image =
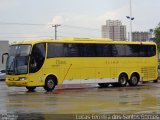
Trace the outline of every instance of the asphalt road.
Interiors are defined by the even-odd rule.
[[[144,113],[155,114],[160,114],[160,83],[147,83],[136,87],[132,87],[116,88],[118,87],[99,88],[95,85],[89,86],[82,86],[74,88],[75,89],[69,88],[58,88],[52,92],[44,92],[43,88],[39,88],[34,92],[27,92],[26,88],[12,87],[7,87],[4,82],[0,82],[0,118],[5,117],[10,117],[22,119],[26,118],[30,119],[35,116],[38,119],[49,119],[54,117],[50,115],[56,116],[58,113],[61,118],[66,116],[62,114],[70,114],[74,115],[81,114],[140,114]]]

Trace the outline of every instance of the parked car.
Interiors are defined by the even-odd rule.
[[[6,71],[5,70],[1,70],[0,73],[0,80],[5,80],[6,75]]]

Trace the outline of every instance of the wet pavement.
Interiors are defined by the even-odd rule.
[[[37,88],[35,92],[27,92],[26,88],[16,87],[7,87],[4,82],[0,82],[0,114],[6,114],[6,113],[15,115],[19,114],[22,118],[24,117],[28,117],[28,115],[33,116],[38,114],[43,115],[37,117],[43,117],[43,119],[46,119],[45,115],[60,114],[140,114],[144,113],[153,114],[160,114],[160,83],[148,83],[134,87],[123,87],[125,88],[117,87],[99,88],[95,85],[87,86],[81,86],[73,89],[71,88],[58,88],[52,92],[46,92],[41,88]]]

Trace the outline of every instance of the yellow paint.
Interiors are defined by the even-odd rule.
[[[132,73],[135,72],[139,73],[140,77],[144,80],[142,81],[156,80],[158,76],[157,65],[158,67],[158,60],[157,62],[158,57],[156,53],[156,56],[150,57],[82,57],[84,58],[76,57],[69,57],[63,58],[65,57],[53,58],[45,59],[45,61],[42,67],[38,72],[24,75],[7,75],[6,85],[11,86],[44,86],[45,80],[48,75],[54,75],[56,76],[58,80],[58,84],[62,84],[64,80],[73,80],[86,79],[84,80],[91,79],[112,78],[118,78],[120,74],[120,73],[124,72],[127,73],[128,77],[130,78]],[[35,41],[35,40],[16,43],[17,44],[29,44],[33,45],[37,43],[43,42],[50,43],[50,42],[57,43],[88,43],[107,44],[146,44],[155,45],[155,43],[151,42],[142,42],[144,43],[138,42],[117,41],[113,41],[109,39],[90,39],[84,38],[86,39],[80,38],[66,38],[68,39],[56,40],[43,40]],[[154,68],[153,69],[155,73],[155,75],[153,78],[150,74],[150,68]],[[23,77],[27,78],[27,80],[19,81],[19,77]],[[148,76],[144,76],[145,73],[142,73],[142,68],[147,72]]]

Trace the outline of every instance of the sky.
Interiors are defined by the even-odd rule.
[[[129,31],[129,20],[125,17],[129,15],[129,0],[0,0],[0,41],[9,40],[10,42],[34,39],[39,39],[54,38],[54,27],[51,26],[57,24],[62,25],[57,28],[57,35],[58,39],[62,38],[71,37],[96,38],[101,38],[101,26],[105,25],[105,21],[109,19],[112,20],[121,20],[123,25],[127,25],[127,31]],[[149,31],[149,29],[153,29],[157,26],[160,21],[160,16],[159,12],[160,6],[160,0],[132,0],[132,15],[135,19],[133,21],[133,31]]]

